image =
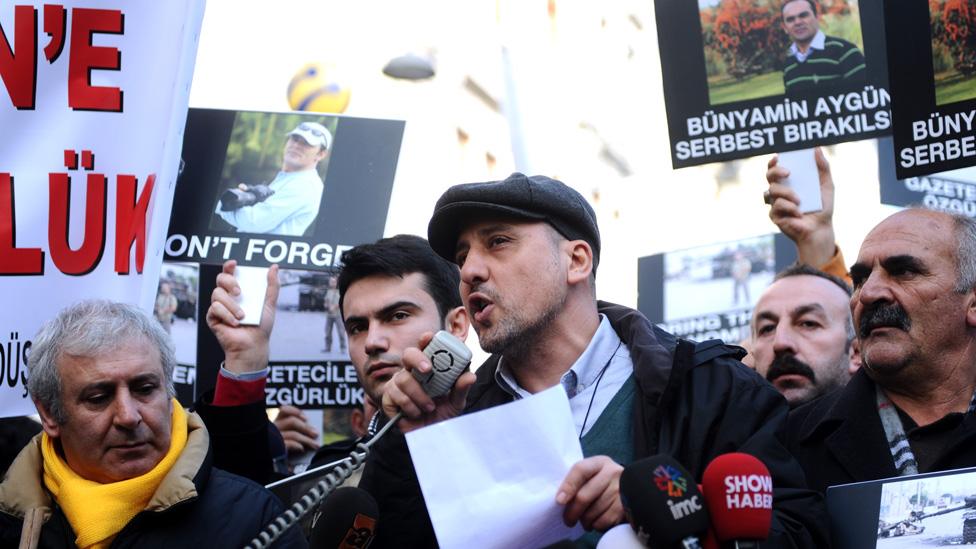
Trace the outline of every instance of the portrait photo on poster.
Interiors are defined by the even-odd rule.
[[[884,17],[886,35],[891,38],[888,42],[888,57],[893,67],[899,68],[890,75],[892,95],[897,98],[892,107],[896,178],[903,179],[976,165],[976,4],[967,0],[905,0],[887,5]]]
[[[383,235],[404,126],[402,121],[370,119],[312,113],[267,112],[208,109],[190,109],[184,135],[181,171],[177,180],[173,209],[165,250],[167,259],[215,264],[234,258],[240,265],[265,266],[276,263],[287,269],[328,269],[338,265],[343,251],[361,243],[376,240]]]
[[[673,164],[675,168],[862,139],[890,133],[890,121],[886,53],[881,25],[882,0],[700,0],[696,2],[657,2],[655,8]]]

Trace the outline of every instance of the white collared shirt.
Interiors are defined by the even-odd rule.
[[[813,50],[823,50],[825,46],[825,34],[819,29],[817,33],[814,37],[805,52],[800,52],[795,43],[792,43],[790,47],[790,51],[796,58],[800,62],[804,62]]]
[[[587,433],[613,398],[633,373],[633,364],[628,348],[622,342],[611,326],[606,316],[601,314],[600,325],[585,350],[559,381],[568,395],[574,422],[581,437]],[[495,375],[496,384],[516,399],[528,397],[531,393],[519,386],[514,376],[501,357]]]

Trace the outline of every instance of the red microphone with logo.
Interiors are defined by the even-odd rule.
[[[768,537],[772,516],[772,479],[767,467],[756,457],[742,453],[729,453],[718,456],[705,469],[702,481],[705,502],[710,514],[712,526],[719,543],[733,542],[737,549],[753,548]]]

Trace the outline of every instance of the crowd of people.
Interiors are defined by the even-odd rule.
[[[553,496],[567,525],[580,523],[587,533],[576,544],[594,547],[602,532],[627,520],[619,493],[621,471],[633,461],[659,453],[673,457],[699,481],[706,465],[721,454],[740,450],[760,458],[775,481],[768,547],[824,547],[830,544],[823,494],[832,485],[972,466],[976,460],[970,440],[976,407],[976,222],[966,217],[912,208],[887,217],[868,234],[849,273],[834,241],[832,176],[825,158],[817,151],[823,210],[801,214],[796,195],[783,181],[790,173],[773,159],[767,172],[770,219],[796,243],[799,262],[779,273],[755,304],[749,338],[741,346],[682,340],[660,329],[632,308],[597,300],[597,272],[603,244],[594,212],[582,195],[556,179],[515,173],[503,181],[454,185],[438,199],[425,239],[402,234],[348,250],[335,285],[350,356],[366,397],[355,440],[319,447],[315,430],[298,410],[286,410],[273,425],[264,412],[264,392],[279,283],[273,266],[260,325],[242,325],[233,261],[219,274],[206,320],[226,355],[215,386],[188,412],[173,397],[174,349],[161,323],[130,306],[91,300],[69,307],[43,327],[30,353],[30,391],[41,419],[40,433],[26,444],[0,484],[0,545],[50,546],[74,543],[80,547],[188,545],[243,546],[284,508],[262,485],[290,475],[284,453],[315,450],[310,467],[333,462],[372,437],[398,412],[403,417],[374,446],[360,475],[348,480],[376,498],[381,518],[372,547],[433,547],[437,542],[403,434],[460,415],[508,403],[558,385],[566,390],[584,458],[572,466]],[[431,399],[413,373],[428,373],[433,365],[421,350],[438,329],[464,340],[472,327],[490,359],[459,377],[448,395]],[[278,546],[305,546],[306,538],[294,527],[277,540]]]

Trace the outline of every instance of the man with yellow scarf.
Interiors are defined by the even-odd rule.
[[[174,398],[172,376],[176,361],[171,340],[157,322],[132,305],[88,300],[68,308],[44,326],[34,340],[28,362],[30,392],[42,421],[43,432],[33,439],[17,457],[0,487],[0,547],[51,547],[77,546],[83,548],[132,547],[242,547],[283,510],[279,501],[260,485],[212,467],[208,433],[198,415],[186,411]],[[280,539],[276,547],[306,547],[300,531],[291,529]]]

